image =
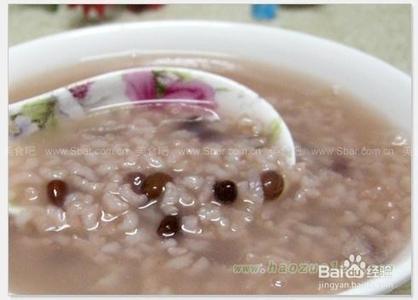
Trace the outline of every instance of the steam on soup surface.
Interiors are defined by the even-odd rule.
[[[198,108],[179,109],[122,108],[98,112],[76,122],[67,123],[12,142],[12,149],[34,147],[35,151],[25,155],[10,154],[10,193],[22,211],[10,217],[10,289],[14,293],[113,294],[268,294],[337,292],[321,287],[320,282],[343,282],[338,279],[320,279],[315,271],[304,272],[306,264],[341,263],[352,254],[361,256],[367,265],[388,263],[410,239],[410,154],[404,135],[348,96],[329,85],[285,71],[249,62],[217,57],[166,55],[114,59],[87,63],[56,74],[54,84],[59,85],[113,69],[144,65],[171,65],[200,68],[227,76],[252,88],[273,104],[288,124],[297,148],[297,164],[289,167],[268,142],[269,137],[251,117],[233,123],[225,115],[214,121]],[[25,88],[12,89],[11,94],[20,97],[39,92],[28,82]],[[300,272],[286,269],[296,263]]]

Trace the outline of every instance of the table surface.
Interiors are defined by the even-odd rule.
[[[249,4],[171,4],[156,10],[149,10],[138,13],[134,13],[120,7],[114,7],[107,11],[107,17],[100,23],[112,23],[153,20],[180,19],[220,20],[237,22],[256,23],[304,32],[336,41],[361,50],[385,61],[408,74],[411,74],[411,9],[409,4],[383,4],[373,5],[366,4],[308,5],[281,5],[278,16],[270,21],[256,21],[252,18]],[[9,47],[35,38],[78,28],[97,25],[97,23],[85,20],[79,10],[70,9],[63,5],[57,7],[34,5],[9,5]],[[409,281],[408,283],[393,291],[392,294],[411,294],[411,285]]]

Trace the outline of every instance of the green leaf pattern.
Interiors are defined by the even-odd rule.
[[[29,103],[22,106],[19,112],[11,115],[9,119],[9,134],[12,136],[16,136],[30,132],[36,131],[38,129],[55,126],[57,123],[56,113],[57,99],[54,97],[49,97],[44,99],[41,99],[33,103]]]
[[[269,134],[269,143],[272,144],[276,143],[280,135],[281,131],[281,124],[280,120],[276,119],[270,123]]]

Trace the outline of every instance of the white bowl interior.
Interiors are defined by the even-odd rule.
[[[373,57],[351,48],[329,41],[300,33],[267,27],[232,23],[193,21],[166,21],[123,24],[95,27],[40,39],[13,47],[9,51],[9,81],[11,85],[45,72],[61,67],[72,65],[88,57],[102,56],[141,51],[186,51],[220,53],[248,58],[303,73],[342,87],[383,115],[394,125],[410,135],[412,115],[411,104],[411,78],[402,72]],[[393,277],[377,279],[371,284],[358,287],[344,292],[344,294],[381,294],[399,285],[409,279],[411,272],[411,246],[409,245],[393,260],[394,268]]]

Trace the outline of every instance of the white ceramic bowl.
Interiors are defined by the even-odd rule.
[[[411,78],[402,72],[375,58],[359,51],[336,43],[301,33],[267,27],[235,23],[192,21],[164,21],[154,22],[133,23],[93,27],[88,29],[78,30],[39,39],[12,47],[9,52],[9,84],[13,85],[26,79],[60,67],[70,66],[88,57],[128,53],[138,51],[156,51],[160,50],[222,53],[247,58],[280,66],[312,76],[343,87],[361,100],[386,117],[391,122],[409,135],[411,131],[412,112],[411,107]],[[371,280],[360,286],[346,291],[342,294],[359,295],[382,294],[400,285],[409,279],[411,274],[411,248],[409,244],[392,262],[394,269],[391,277]]]

